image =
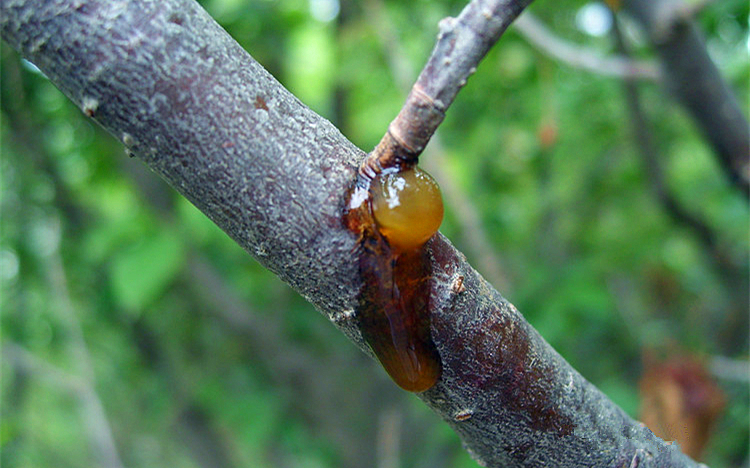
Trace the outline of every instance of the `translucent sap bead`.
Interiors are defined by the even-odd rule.
[[[443,203],[438,183],[428,174],[415,166],[399,172],[386,172],[379,175],[372,181],[372,208],[378,230],[387,240],[390,246],[397,252],[411,251],[420,247],[436,233],[442,221],[443,215]]]

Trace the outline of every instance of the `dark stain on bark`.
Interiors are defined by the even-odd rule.
[[[530,343],[525,324],[515,320],[498,310],[493,313],[483,327],[492,337],[489,341],[497,341],[494,351],[490,347],[489,352],[481,357],[492,370],[483,385],[497,389],[502,397],[502,403],[512,410],[525,413],[530,417],[530,426],[536,430],[554,432],[561,436],[572,434],[573,426],[571,419],[559,412],[555,400],[547,391],[555,383],[551,375],[551,370],[535,364],[535,360],[530,353]]]
[[[493,305],[484,310],[460,313],[474,317],[471,321],[457,325],[448,321],[433,318],[433,338],[437,343],[443,360],[444,372],[448,372],[465,385],[472,387],[474,392],[490,392],[496,395],[493,404],[518,414],[517,418],[536,431],[553,433],[560,437],[572,434],[575,426],[571,418],[560,410],[555,389],[555,369],[543,365],[544,358],[536,359],[529,327],[512,307],[502,308]],[[434,271],[442,271],[443,287],[450,291],[458,259],[449,245],[441,239],[434,239],[431,246]],[[464,277],[465,294],[472,294],[482,288],[477,273],[467,274],[460,272]],[[456,300],[456,295],[432,291],[438,297],[453,297],[443,304],[450,309],[461,306]],[[481,417],[482,408],[475,408],[475,416]],[[462,330],[448,330],[448,326],[461,326]]]
[[[177,25],[180,26],[183,24],[184,20],[183,15],[179,12],[172,12],[168,18],[169,22]]]

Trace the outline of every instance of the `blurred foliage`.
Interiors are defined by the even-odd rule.
[[[105,466],[100,442],[108,427],[123,464],[129,467],[330,467],[476,467],[452,432],[412,396],[398,391],[378,367],[357,351],[305,301],[256,263],[200,213],[124,152],[118,143],[93,124],[29,64],[3,44],[1,62],[2,127],[0,260],[3,350],[0,464],[7,468]],[[638,90],[666,172],[666,186],[683,207],[708,225],[718,241],[714,250],[655,197],[632,129],[621,82],[569,68],[542,55],[511,29],[483,62],[451,108],[440,131],[444,184],[454,184],[472,203],[468,208],[450,202],[443,230],[473,261],[478,259],[465,230],[483,229],[508,283],[503,292],[565,358],[634,417],[639,409],[637,386],[643,353],[687,353],[746,360],[748,351],[748,203],[726,181],[709,147],[685,114],[657,84],[641,83]],[[206,0],[202,4],[252,55],[313,109],[332,120],[354,143],[367,150],[375,145],[403,102],[402,75],[418,71],[430,53],[440,18],[458,14],[464,2],[442,1]],[[698,18],[711,54],[748,113],[748,4],[743,0],[713,2]],[[714,468],[741,466],[748,459],[748,382],[740,375],[718,381],[729,402],[705,459]],[[587,2],[569,0],[534,4],[532,10],[561,37],[605,53],[614,53],[612,36],[589,37],[576,27],[576,14]],[[625,33],[640,58],[653,57],[636,26],[625,21]],[[476,209],[482,226],[462,226],[456,210]]]

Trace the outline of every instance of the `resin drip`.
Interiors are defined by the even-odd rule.
[[[429,319],[431,266],[424,245],[439,227],[443,213],[442,201],[437,184],[429,175],[415,167],[381,173],[371,180],[361,178],[352,193],[346,217],[347,226],[360,236],[361,248],[359,262],[364,286],[360,294],[357,314],[363,335],[383,366],[396,383],[404,389],[415,392],[425,391],[434,385],[441,373],[441,361],[431,337]]]

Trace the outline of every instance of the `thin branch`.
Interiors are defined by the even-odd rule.
[[[444,118],[446,111],[488,51],[523,10],[532,0],[472,0],[457,18],[447,17],[439,23],[440,31],[432,54],[411,90],[403,107],[397,117],[389,126],[387,133],[362,165],[360,171],[364,176],[372,177],[386,167],[414,163]]]
[[[439,133],[435,133],[426,149],[427,157],[423,164],[439,181],[445,196],[444,200],[458,220],[465,246],[470,250],[471,257],[478,264],[478,268],[498,290],[506,290],[510,283],[508,277],[504,274],[501,261],[487,235],[475,204],[470,201],[465,192],[447,172],[446,156]],[[379,40],[389,65],[390,71],[398,88],[405,94],[408,92],[416,74],[392,26],[392,22],[386,17],[382,0],[368,0],[365,4],[367,15]]]
[[[359,274],[355,238],[341,220],[345,197],[365,156],[326,121],[301,104],[244,51],[193,0],[134,1],[84,0],[5,1],[0,5],[2,37],[34,63],[79,106],[125,144],[128,150],[169,182],[262,263],[322,311],[364,352],[374,355],[361,336],[356,309],[363,281]],[[417,395],[459,434],[468,450],[485,467],[622,467],[698,467],[695,463],[633,420],[579,374],[541,338],[518,311],[487,283],[445,237],[439,234],[429,241],[431,333],[442,362],[442,376],[432,388]],[[463,41],[489,42],[487,37],[454,35],[459,31],[476,31],[479,27],[455,28],[455,20],[445,22],[444,33],[457,41],[438,45],[464,51]],[[421,85],[435,102],[449,103],[459,88],[433,93],[440,88],[439,80]],[[501,29],[529,2],[507,2],[507,9]],[[454,60],[469,63],[474,59],[458,55]]]
[[[708,249],[716,253],[718,242],[715,234],[711,228],[701,220],[684,209],[682,205],[672,194],[667,186],[662,165],[659,159],[659,153],[653,140],[653,136],[648,127],[647,119],[640,103],[640,95],[634,82],[626,81],[624,85],[626,95],[625,99],[634,129],[634,140],[637,144],[645,166],[647,174],[656,197],[675,221],[687,226],[691,229]]]
[[[661,74],[659,69],[653,61],[638,61],[622,56],[604,56],[595,50],[572,44],[557,36],[530,12],[526,10],[514,23],[515,29],[526,39],[543,53],[572,67],[590,71],[597,74],[613,77],[630,78],[657,81],[661,79]]]

